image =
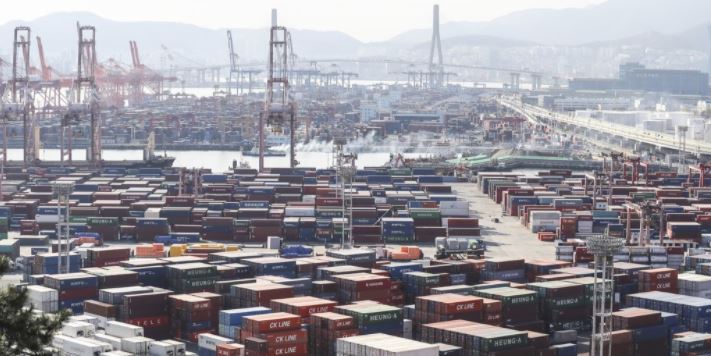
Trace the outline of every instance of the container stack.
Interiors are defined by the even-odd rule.
[[[382,235],[385,243],[410,243],[414,241],[414,222],[412,218],[407,218],[394,217],[390,218],[382,218]]]
[[[391,278],[395,280],[402,281],[404,273],[413,272],[420,272],[424,269],[422,263],[416,262],[392,262],[382,267],[382,269],[388,272]]]
[[[476,290],[474,294],[484,298],[497,300],[502,303],[501,307],[502,323],[508,327],[522,328],[526,330],[543,332],[543,322],[538,319],[538,301],[537,292],[527,290],[508,287],[499,287],[497,288],[489,288]]]
[[[255,276],[268,275],[280,276],[290,278],[296,278],[296,261],[277,257],[261,257],[259,258],[242,259],[241,263],[251,267]]]
[[[658,291],[676,293],[678,289],[677,287],[678,283],[678,273],[676,270],[669,268],[658,268],[654,269],[642,270],[638,272],[639,284],[639,292]]]
[[[28,306],[32,306],[37,310],[47,313],[53,313],[58,311],[59,299],[58,291],[54,289],[38,285],[29,285],[27,288],[27,299],[26,303]]]
[[[194,263],[175,264],[167,266],[167,275],[169,288],[177,293],[191,293],[205,291],[213,291],[217,278],[217,269],[215,265],[210,265],[205,263],[198,262]]]
[[[472,296],[467,296],[456,294],[440,294],[436,295],[417,297],[415,301],[415,314],[413,320],[415,338],[419,338],[421,331],[419,327],[424,324],[442,321],[457,320],[465,320],[478,322],[482,322],[484,318],[483,314],[484,310],[484,305],[483,298]]]
[[[232,285],[230,288],[230,306],[234,308],[269,307],[271,300],[276,299],[290,298],[294,296],[294,292],[291,286],[273,283],[263,283],[251,283]]]
[[[673,240],[683,240],[694,241],[698,242],[701,238],[701,225],[696,222],[667,222],[667,236]]]
[[[394,355],[440,356],[438,346],[408,339],[385,334],[378,333],[374,334],[347,337],[338,340],[335,354],[345,356]]]
[[[277,276],[268,275],[256,277],[258,281],[263,281],[290,286],[293,288],[294,294],[296,296],[305,296],[310,295],[312,288],[312,282],[311,278],[289,278]]]
[[[630,330],[632,334],[633,349],[635,350],[635,355],[669,355],[670,345],[670,334],[679,323],[678,317],[674,314],[668,314],[663,317],[661,313],[657,311],[637,308],[629,308],[612,313],[612,326],[614,330]]]
[[[32,267],[33,274],[58,274],[59,255],[56,253],[40,253],[35,255]],[[74,253],[69,253],[69,272],[72,273],[79,272],[82,266],[82,262],[81,255]],[[63,265],[66,265],[66,256],[63,256]]]
[[[209,333],[200,333],[197,339],[198,349],[198,356],[218,356],[218,347],[225,345],[232,344],[234,340]]]
[[[136,218],[136,237],[137,241],[142,242],[153,242],[156,236],[165,235],[170,235],[170,225],[167,219],[163,218]]]
[[[73,273],[49,275],[45,276],[44,281],[44,286],[56,290],[58,294],[58,310],[70,309],[75,314],[79,314],[83,313],[84,305],[84,300],[89,299],[95,299],[98,295],[98,278],[90,274],[78,272],[79,273]]]
[[[234,223],[232,218],[228,217],[205,217],[202,221],[201,233],[203,238],[210,241],[230,241],[234,240]]]
[[[131,249],[127,247],[95,247],[87,249],[87,257],[85,263],[85,267],[94,267],[117,266],[121,262],[129,259],[131,254]]]
[[[129,271],[122,268],[85,268],[83,271],[98,277],[98,281],[99,289],[110,288],[114,288],[138,285],[138,273],[133,271]]]
[[[325,313],[318,313],[312,314],[310,318],[309,341],[309,346],[310,354],[314,356],[328,356],[336,354],[336,344],[338,339],[358,335],[359,333],[354,321],[353,317],[341,314],[330,312]]]
[[[302,324],[309,324],[311,314],[331,312],[337,304],[336,302],[318,298],[308,296],[304,297],[298,297],[282,299],[273,299],[270,304],[272,310],[276,312],[284,312],[299,315],[302,319]]]
[[[296,315],[282,312],[247,316],[243,317],[242,323],[241,338],[249,355],[263,356],[270,355],[308,355],[308,334],[306,330],[301,328],[300,322],[301,318]]]
[[[480,231],[479,222],[477,218],[465,218],[461,217],[457,218],[451,217],[445,220],[446,225],[447,229],[447,236],[466,237],[476,237],[480,236]]]
[[[374,250],[358,249],[346,249],[342,250],[328,250],[326,253],[327,256],[336,258],[343,259],[347,265],[357,266],[367,268],[372,268],[375,264],[376,258]]]
[[[172,292],[155,288],[152,292],[146,293],[124,295],[122,299],[122,303],[119,308],[119,320],[131,324],[144,327],[144,336],[156,339],[165,339],[170,337],[170,326],[169,302],[168,297]]]
[[[198,342],[198,335],[202,333],[211,333],[214,329],[214,325],[211,325],[213,309],[211,305],[211,301],[207,299],[185,294],[173,295],[169,296],[170,304],[171,326],[172,337],[193,342]]]
[[[525,283],[525,264],[524,259],[516,259],[496,258],[492,259],[486,260],[485,265],[485,269],[483,275],[484,280],[498,280]]]
[[[684,333],[683,336],[673,338],[671,344],[671,351],[673,356],[689,356],[700,355],[711,353],[711,335],[707,334],[693,333]]]
[[[119,218],[115,217],[86,217],[86,224],[90,232],[98,233],[102,241],[115,241],[119,239],[120,227],[120,223]]]
[[[678,290],[679,294],[704,298],[711,298],[711,276],[691,273],[683,273],[678,276]]]
[[[442,343],[461,347],[465,355],[493,356],[498,355],[532,355],[535,350],[534,346],[530,345],[527,331],[520,331],[484,324],[461,320],[454,320],[422,325],[422,341],[429,343]]]
[[[384,303],[389,303],[390,299],[390,291],[391,281],[389,277],[382,276],[368,273],[354,273],[332,276],[337,285],[338,291],[337,298],[340,303],[350,303],[362,300],[371,300]]]
[[[242,324],[242,318],[246,316],[270,313],[273,311],[269,308],[265,307],[254,307],[250,308],[219,310],[219,325],[218,330],[220,336],[236,339],[240,339],[240,332]]]
[[[353,317],[354,320],[360,334],[384,333],[396,336],[402,336],[403,332],[403,310],[400,308],[374,302],[365,302],[346,305],[336,306],[334,310],[337,313]]]
[[[416,297],[420,296],[424,296],[432,294],[431,289],[434,288],[448,285],[449,274],[443,273],[436,273],[438,274],[423,272],[408,272],[403,274],[403,282],[405,294],[405,303],[414,303]]]
[[[536,291],[538,295],[540,313],[546,325],[546,331],[550,333],[562,330],[570,330],[585,331],[590,328],[590,310],[585,300],[585,291],[584,286],[561,281],[549,281],[551,282],[531,283],[527,284],[528,289]]]
[[[686,296],[665,292],[653,291],[629,295],[627,299],[627,305],[631,307],[647,309],[659,311],[667,313],[678,313],[681,309],[682,313],[678,314],[683,325],[689,330],[697,332],[706,333],[711,332],[711,300],[704,298]]]

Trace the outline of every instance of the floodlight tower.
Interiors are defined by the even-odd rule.
[[[58,269],[59,273],[70,273],[70,268],[69,252],[70,248],[69,217],[69,197],[73,190],[73,183],[64,181],[55,181],[52,185],[52,189],[57,201],[57,223],[58,255]],[[65,245],[64,250],[62,247],[62,237],[65,237]],[[65,260],[65,264],[63,267],[62,258],[64,254]]]
[[[587,237],[587,248],[594,256],[594,282],[593,299],[592,330],[590,344],[590,356],[596,356],[611,355],[611,351],[612,315],[614,303],[614,287],[613,282],[614,268],[613,255],[622,248],[625,242],[623,238],[612,237],[607,234],[600,234]],[[604,349],[607,343],[607,353]]]
[[[342,208],[343,226],[341,234],[341,248],[349,248],[353,245],[352,236],[352,186],[353,179],[356,173],[356,166],[357,154],[350,154],[345,152],[345,146],[347,143],[347,138],[343,136],[334,137],[333,143],[334,147],[334,156],[337,181],[340,194],[342,201]]]

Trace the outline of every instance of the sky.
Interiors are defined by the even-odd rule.
[[[515,11],[536,8],[555,8],[583,7],[601,3],[605,0],[378,0],[22,0],[6,4],[0,12],[0,23],[16,20],[28,21],[54,12],[69,11],[87,11],[112,20],[123,21],[166,21],[188,23],[207,28],[261,28],[269,25],[271,8],[277,8],[279,13],[279,24],[292,28],[303,29],[342,31],[362,41],[372,42],[383,41],[405,31],[418,28],[430,28],[432,19],[432,4],[440,4],[440,23],[459,21],[486,21]]]

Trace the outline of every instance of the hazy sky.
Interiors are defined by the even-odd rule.
[[[441,22],[460,21],[486,21],[514,11],[532,8],[553,8],[582,7],[603,2],[603,0],[382,0],[22,0],[6,4],[0,12],[0,23],[15,20],[30,20],[53,12],[64,11],[89,11],[110,19],[124,21],[144,20],[184,22],[210,28],[258,28],[268,26],[271,8],[279,8],[279,24],[289,27],[305,29],[344,31],[362,41],[382,41],[409,29],[430,27],[432,4],[439,3]]]

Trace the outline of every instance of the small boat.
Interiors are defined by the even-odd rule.
[[[287,153],[283,151],[279,151],[271,150],[267,148],[264,154],[265,157],[285,157]],[[256,157],[260,156],[259,155],[259,147],[255,147],[251,150],[242,152],[242,156]]]

